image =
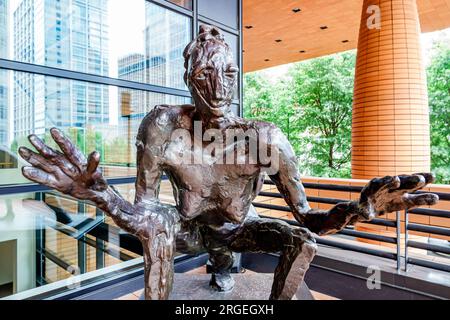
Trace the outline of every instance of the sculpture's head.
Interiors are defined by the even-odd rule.
[[[209,116],[214,116],[218,117],[223,116],[223,111],[230,106],[236,86],[238,77],[239,69],[234,62],[232,51],[228,44],[224,41],[224,37],[222,33],[218,28],[207,25],[201,25],[199,34],[196,39],[189,44],[184,51],[185,65],[186,70],[184,80],[190,91],[199,111]]]

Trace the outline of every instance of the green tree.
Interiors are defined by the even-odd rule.
[[[274,93],[271,85],[267,79],[260,73],[249,73],[244,76],[244,116],[251,119],[257,119],[266,121],[274,114],[273,105],[273,97]]]
[[[246,74],[244,80],[244,117],[275,123],[286,135],[300,160],[302,174],[337,177],[350,177],[351,137],[351,119],[355,61],[356,57],[354,52],[347,52],[293,64],[288,73],[288,77],[283,78],[275,83],[271,83],[264,74],[259,72]]]
[[[292,82],[291,88],[293,96],[292,103],[298,106],[297,126],[304,131],[299,139],[302,163],[307,169],[307,174],[319,176],[342,177],[350,177],[352,104],[354,80],[354,72],[356,56],[354,52],[347,52],[315,59],[293,65],[290,71]]]
[[[430,112],[431,136],[431,153],[432,169],[436,176],[438,183],[450,184],[450,46],[448,40],[435,43],[432,53],[432,60],[427,70],[428,80],[428,88]]]

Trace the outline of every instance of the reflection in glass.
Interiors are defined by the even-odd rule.
[[[69,279],[74,275],[82,274],[114,265],[140,257],[142,253],[142,248],[138,240],[124,233],[113,223],[111,219],[91,205],[54,192],[31,194],[22,194],[0,198],[0,298],[16,293],[22,292],[39,286],[67,279],[67,290],[73,282]],[[160,197],[162,202],[174,204],[172,189],[168,181],[163,181],[161,188]],[[120,185],[115,188],[129,201],[134,201],[134,185]]]
[[[0,0],[0,57],[18,61],[81,72],[176,88],[185,89],[182,77],[184,71],[182,55],[183,49],[191,39],[191,18],[182,15],[145,0],[129,0],[125,1],[109,0],[16,0]],[[191,1],[177,1],[177,3],[189,8]],[[10,34],[11,44],[8,50],[5,40]]]
[[[12,80],[7,88],[14,93],[13,105],[11,114],[15,116],[12,123],[12,134],[4,146],[0,148],[0,169],[12,168],[16,170],[0,170],[0,185],[5,184],[23,183],[28,182],[22,176],[17,167],[22,167],[25,163],[16,153],[19,146],[29,146],[27,135],[34,133],[38,135],[51,145],[57,148],[50,136],[49,130],[53,127],[58,127],[64,131],[83,153],[87,154],[95,150],[99,151],[102,159],[101,165],[107,177],[135,176],[135,138],[142,118],[157,105],[163,104],[176,105],[189,103],[191,99],[168,95],[77,81],[20,72],[8,71],[7,78]],[[6,124],[12,119],[7,118]]]
[[[67,0],[13,0],[11,10],[12,16],[11,21],[13,26],[14,46],[12,58],[19,61],[49,66],[100,75],[109,75],[109,43],[108,0],[85,1]]]
[[[180,6],[184,7],[190,10],[192,10],[192,0],[168,0],[168,1]]]
[[[8,157],[3,149],[7,147],[9,131],[8,112],[9,101],[8,86],[8,74],[6,70],[0,70],[0,168],[7,168],[11,166],[11,162],[7,159]],[[9,34],[8,11],[9,4],[8,0],[0,0],[0,57],[5,57],[8,55],[9,45]]]
[[[146,21],[145,38],[146,62],[149,66],[145,71],[148,83],[162,86],[182,89],[186,89],[183,79],[184,73],[184,63],[183,52],[186,46],[190,42],[191,36],[191,26],[189,18],[178,14],[170,10],[165,9],[153,3],[146,2]]]

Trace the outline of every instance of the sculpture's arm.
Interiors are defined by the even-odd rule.
[[[154,200],[158,198],[161,179],[163,172],[161,168],[163,164],[163,150],[165,145],[170,137],[171,127],[168,112],[171,108],[168,106],[155,106],[155,108],[145,116],[141,123],[136,139],[137,157],[137,170],[136,189],[135,204],[145,200]]]
[[[296,157],[289,142],[283,134],[278,129],[273,132],[270,148],[278,157],[278,172],[270,177],[274,182],[287,203],[291,208],[296,220],[311,231],[321,235],[336,233],[348,225],[360,221],[370,221],[375,217],[386,213],[408,209],[424,205],[434,205],[439,201],[436,194],[411,194],[433,182],[434,178],[429,173],[379,178],[372,179],[362,191],[359,200],[340,203],[329,210],[314,210],[309,207],[305,191],[300,179]]]
[[[51,132],[52,137],[60,148],[62,152],[55,150],[47,145],[39,138],[35,135],[30,135],[29,140],[39,153],[37,153],[25,147],[19,149],[20,155],[32,166],[26,166],[22,168],[23,175],[30,180],[42,184],[78,199],[91,201],[108,215],[111,216],[117,225],[127,231],[132,233],[136,233],[136,225],[139,217],[135,216],[136,212],[135,208],[127,201],[113,188],[109,185],[98,168],[100,160],[100,156],[98,152],[94,152],[89,155],[88,159],[82,154],[60,130],[53,128]]]

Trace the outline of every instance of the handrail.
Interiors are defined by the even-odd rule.
[[[450,246],[431,244],[414,241],[409,240],[408,232],[411,231],[421,232],[432,235],[446,236],[450,237],[450,228],[413,223],[409,223],[408,215],[412,214],[431,217],[450,218],[450,210],[445,210],[429,208],[418,208],[410,210],[405,210],[405,215],[404,228],[405,232],[404,261],[404,270],[408,271],[408,264],[412,264],[443,271],[450,272],[450,265],[428,260],[409,257],[408,248],[413,248],[430,251],[439,254],[450,255]],[[364,239],[378,241],[385,243],[395,244],[397,253],[392,253],[380,250],[358,246],[328,239],[317,238],[317,243],[357,252],[365,253],[390,259],[397,260],[397,268],[400,269],[402,263],[400,239],[402,227],[402,223],[399,212],[396,213],[396,221],[384,219],[376,219],[364,223],[390,227],[395,229],[397,236],[393,237],[384,236],[366,232],[362,232],[346,228],[337,234],[339,234]],[[311,183],[302,183],[306,189],[323,190],[345,192],[360,192],[363,187],[353,186]],[[277,205],[266,203],[254,202],[253,205],[258,208],[273,210],[284,212],[292,212],[289,206]],[[350,200],[308,196],[307,201],[324,204],[336,204],[340,202],[347,202]],[[263,197],[282,199],[282,195],[276,192],[261,191],[258,196]],[[450,193],[436,192],[432,192],[438,195],[441,201],[450,201]],[[267,216],[262,217],[282,220],[293,225],[299,224],[295,221]],[[270,179],[263,182],[268,185],[276,185]],[[426,193],[425,191],[417,191],[416,194],[421,194]]]
[[[443,271],[450,272],[450,265],[415,257],[409,257],[409,248],[431,251],[437,254],[444,255],[450,255],[450,247],[445,245],[433,244],[409,240],[408,234],[410,231],[421,232],[432,235],[446,236],[450,237],[450,228],[426,225],[418,223],[410,223],[408,218],[411,214],[431,217],[450,218],[450,210],[427,208],[418,208],[405,212],[405,221],[400,221],[400,213],[397,211],[396,220],[377,218],[365,224],[377,225],[392,228],[394,236],[390,236],[356,230],[350,227],[342,230],[338,234],[355,238],[364,239],[394,245],[394,248],[379,249],[336,240],[331,237],[323,238],[317,237],[316,242],[321,245],[362,253],[397,261],[397,268],[400,269],[402,264],[406,272],[409,265],[416,265]],[[305,188],[323,190],[346,192],[360,192],[362,187],[353,186],[309,183],[304,183]],[[89,230],[83,230],[82,234],[89,234],[103,241],[108,241],[104,229],[107,225],[103,223],[89,224]],[[276,205],[268,203],[254,202],[253,205],[258,208],[287,212],[291,212],[290,206]],[[335,204],[341,202],[348,202],[350,199],[340,199],[314,196],[310,196],[307,201],[325,204]],[[34,184],[21,186],[21,193],[32,192],[39,194],[45,194],[51,190]],[[135,243],[133,236],[126,234],[120,234],[131,238],[120,244],[126,249],[138,253],[140,249]],[[135,177],[126,177],[124,178],[112,178],[107,181],[112,185],[120,185],[134,183]],[[279,199],[283,198],[279,193],[263,191],[258,196]],[[2,186],[0,190],[0,195],[16,190],[19,186]],[[262,218],[278,219],[293,225],[299,226],[298,221],[261,215]],[[90,246],[95,246],[94,242],[77,234],[76,238]],[[438,193],[441,201],[450,201],[450,193]],[[405,245],[401,247],[401,229],[405,232]],[[77,200],[54,192],[50,193],[56,197],[63,197],[77,201]],[[42,251],[39,253],[49,256],[49,252]],[[274,183],[269,180],[265,183],[273,185]],[[87,205],[93,205],[88,202],[83,202]],[[56,256],[51,255],[54,261]],[[123,255],[122,258],[130,258]],[[24,192],[24,187],[28,190]]]

